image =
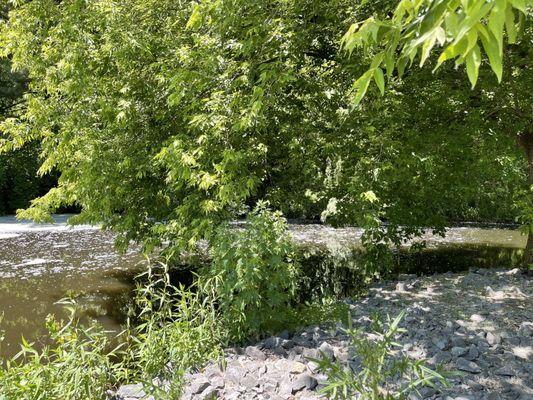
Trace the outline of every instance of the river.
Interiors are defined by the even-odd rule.
[[[0,217],[0,314],[5,314],[0,329],[6,332],[5,342],[0,346],[0,358],[18,353],[21,336],[37,342],[44,332],[44,322],[47,314],[61,315],[61,306],[54,303],[69,294],[75,297],[86,312],[110,330],[119,330],[123,315],[123,308],[131,292],[134,276],[141,271],[143,258],[136,247],[132,246],[125,255],[119,255],[114,248],[114,235],[92,226],[67,227],[68,215],[55,215],[56,224],[38,224],[18,221],[13,217]],[[525,247],[525,238],[515,231],[502,229],[451,228],[444,239],[430,235],[426,236],[430,247],[447,246],[451,244],[463,246],[469,245],[508,248]],[[362,230],[353,228],[337,229],[316,225],[290,225],[294,240],[300,244],[345,245],[357,242]]]

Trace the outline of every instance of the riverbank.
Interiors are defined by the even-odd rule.
[[[410,399],[452,400],[528,400],[533,398],[533,281],[518,270],[476,269],[468,272],[439,274],[425,277],[405,276],[401,280],[379,283],[371,288],[368,295],[358,300],[347,300],[353,327],[369,330],[371,323],[369,316],[377,314],[394,316],[404,310],[408,313],[401,324],[407,331],[398,338],[400,353],[414,359],[427,359],[430,366],[442,364],[447,371],[458,371],[462,374],[449,378],[451,387],[423,388],[419,395],[413,394]],[[311,326],[297,333],[282,332],[278,335],[246,347],[226,349],[223,362],[210,363],[205,369],[188,374],[184,399],[318,399],[325,377],[309,359],[319,356],[319,351],[344,363],[355,362],[341,325],[334,328]],[[109,398],[116,400],[131,400],[143,398],[142,385],[125,385]]]

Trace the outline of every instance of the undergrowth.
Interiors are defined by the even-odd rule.
[[[209,361],[222,360],[223,348],[232,343],[239,345],[286,329],[293,330],[310,325],[341,321],[346,323],[349,315],[346,304],[342,303],[328,290],[310,295],[302,292],[308,287],[301,282],[301,266],[290,239],[285,219],[278,213],[269,211],[265,204],[260,204],[249,216],[245,229],[237,229],[227,226],[220,228],[211,245],[211,265],[201,268],[191,286],[173,285],[170,278],[168,261],[149,262],[146,272],[140,277],[124,331],[116,335],[121,345],[113,346],[118,340],[95,325],[83,326],[79,322],[74,301],[64,301],[70,316],[64,323],[49,316],[46,323],[52,344],[38,351],[32,343],[23,342],[21,351],[14,359],[6,361],[0,368],[0,400],[98,400],[106,398],[106,391],[125,383],[142,383],[146,393],[159,400],[180,398],[183,387],[185,374],[201,367]]]

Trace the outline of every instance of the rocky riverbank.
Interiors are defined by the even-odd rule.
[[[377,314],[395,316],[404,309],[407,313],[401,325],[408,330],[398,338],[403,353],[414,359],[426,359],[429,365],[442,364],[446,370],[461,372],[450,379],[450,387],[423,388],[418,395],[413,393],[409,399],[456,400],[496,400],[501,399],[524,400],[533,399],[533,308],[531,279],[517,270],[478,269],[456,274],[449,273],[423,277],[404,276],[398,281],[381,283],[372,287],[366,297],[348,302],[354,327],[370,330],[370,316]],[[343,362],[351,362],[348,341],[341,325],[332,329],[316,326],[294,333],[284,332],[249,347],[228,349],[223,363],[210,364],[201,371],[188,375],[184,399],[318,399],[321,385],[325,378],[309,358],[316,358],[321,352]],[[115,398],[131,400],[143,398],[142,385],[126,385],[119,389]]]

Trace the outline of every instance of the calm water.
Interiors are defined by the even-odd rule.
[[[46,315],[50,313],[61,314],[61,306],[53,304],[70,293],[74,295],[83,309],[109,329],[119,329],[121,301],[131,292],[133,277],[140,271],[142,258],[136,249],[130,249],[123,257],[115,251],[113,245],[114,238],[112,234],[90,226],[67,227],[66,223],[67,215],[56,216],[57,223],[44,225],[16,221],[14,217],[0,217],[0,313],[5,314],[1,329],[6,330],[6,339],[0,349],[0,356],[11,355],[19,351],[19,345],[21,336],[35,340],[43,333],[43,327]]]
[[[114,235],[91,226],[67,227],[67,215],[56,216],[57,223],[47,225],[16,221],[14,217],[0,217],[0,313],[5,314],[1,328],[6,331],[6,340],[0,348],[0,357],[18,352],[21,335],[36,341],[42,335],[45,316],[50,313],[61,314],[61,307],[54,303],[71,292],[85,310],[109,329],[119,329],[122,317],[121,309],[132,289],[133,277],[142,270],[142,257],[136,248],[132,248],[124,255],[119,255],[113,248]],[[525,238],[515,231],[496,229],[452,228],[445,239],[429,235],[425,237],[430,247],[446,246],[450,244],[516,248],[525,247]],[[359,229],[337,229],[316,225],[291,225],[294,240],[301,244],[320,244],[326,246],[342,246],[357,242],[361,234]]]

